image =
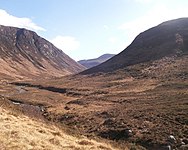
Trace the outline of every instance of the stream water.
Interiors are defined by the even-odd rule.
[[[24,114],[30,117],[41,119],[45,119],[44,115],[43,114],[45,113],[45,109],[44,106],[35,105],[24,103],[20,101],[10,99],[10,100],[12,103],[13,104],[18,106],[23,113]]]

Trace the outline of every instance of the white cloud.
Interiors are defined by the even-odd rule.
[[[118,39],[119,38],[113,37],[111,37],[108,39],[110,43],[114,44],[117,43]]]
[[[131,21],[127,22],[124,23],[119,26],[118,29],[123,30],[124,30],[126,35],[128,35],[129,43],[140,33],[146,30],[163,22],[169,20],[184,17],[188,14],[188,9],[182,9],[184,8],[174,10],[170,9],[167,7],[163,5],[159,5],[153,8],[144,15],[144,16]]]
[[[1,25],[10,26],[16,27],[25,28],[32,30],[39,31],[45,31],[45,29],[37,25],[29,18],[21,18],[8,14],[5,10],[1,9],[0,10],[0,23]]]
[[[56,36],[55,38],[50,41],[57,47],[66,53],[67,52],[68,52],[78,49],[80,46],[80,42],[75,39],[74,37],[68,36]]]

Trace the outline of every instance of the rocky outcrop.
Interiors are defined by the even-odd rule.
[[[8,27],[0,25],[0,73],[6,75],[19,78],[26,77],[37,77],[41,76],[46,77],[53,77],[63,76],[68,74],[77,73],[85,69],[84,67],[76,62],[68,56],[61,50],[57,48],[52,44],[43,38],[37,35],[35,32],[24,29],[17,28],[13,27]]]

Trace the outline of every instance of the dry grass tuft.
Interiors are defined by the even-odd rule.
[[[97,150],[111,150],[116,148],[112,148],[110,145],[100,142],[102,143],[92,140],[88,139],[85,137],[80,137],[80,138],[69,135],[65,133],[55,126],[48,126],[48,125],[41,122],[38,122],[27,117],[22,115],[14,115],[11,111],[0,108],[0,149],[3,150],[26,150],[30,149],[35,150],[63,150],[61,149],[70,150],[90,150],[88,149]]]

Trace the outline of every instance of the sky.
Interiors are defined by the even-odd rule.
[[[178,18],[188,17],[188,0],[0,0],[0,24],[3,25],[24,28],[34,31],[39,35],[51,42],[57,47],[64,51],[69,56],[77,61],[80,60],[94,58],[106,53],[117,54],[124,50],[134,39],[138,34],[165,21]]]

